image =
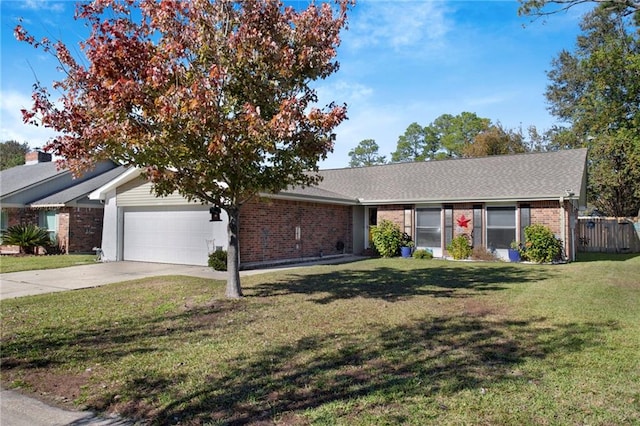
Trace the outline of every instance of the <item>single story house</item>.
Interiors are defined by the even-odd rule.
[[[573,260],[576,250],[576,227],[578,208],[586,204],[586,149],[551,152],[379,165],[370,167],[321,170],[322,181],[318,186],[289,188],[276,194],[261,194],[241,208],[239,237],[241,265],[308,258],[343,253],[361,253],[371,246],[369,229],[383,219],[391,220],[412,237],[417,248],[429,248],[438,257],[447,257],[446,246],[456,235],[465,234],[474,246],[484,246],[505,259],[511,242],[524,240],[524,227],[537,223],[547,225],[563,243],[565,255]],[[207,265],[208,253],[227,246],[227,219],[223,211],[220,221],[211,221],[209,206],[188,202],[178,194],[161,198],[152,195],[151,184],[140,177],[139,171],[130,169],[91,194],[90,198],[104,202],[103,256],[105,260],[125,260]]]
[[[35,224],[48,230],[52,241],[63,253],[91,253],[93,248],[101,245],[103,213],[103,205],[98,201],[89,199],[87,195],[127,170],[110,161],[102,162],[79,178],[74,178],[69,170],[60,170],[50,154],[37,151],[26,153],[26,164],[0,171],[0,229],[3,233],[9,226],[29,224]]]

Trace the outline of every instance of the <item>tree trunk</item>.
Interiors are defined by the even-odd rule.
[[[238,224],[239,220],[239,209],[236,207],[232,207],[227,210],[228,216],[229,217],[228,224],[227,274],[228,272],[226,291],[226,297],[231,298],[239,298],[243,296],[241,287],[239,271],[239,228]]]

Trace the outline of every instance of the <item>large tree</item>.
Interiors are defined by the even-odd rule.
[[[607,6],[601,6],[585,16],[581,24],[582,34],[578,38],[574,52],[562,51],[554,61],[548,75],[551,82],[546,93],[551,113],[570,125],[564,132],[564,141],[580,141],[582,145],[589,148],[589,197],[596,207],[607,214],[617,216],[636,215],[640,206],[640,36],[628,16]]]
[[[491,120],[487,118],[482,118],[471,112],[463,112],[455,116],[448,114],[444,114],[435,119],[426,129],[427,134],[434,138],[440,149],[446,151],[446,157],[459,157],[463,156],[465,147],[471,144],[476,136],[482,132],[488,130],[491,124]]]
[[[521,132],[516,131],[504,128],[499,122],[475,136],[473,142],[467,145],[463,149],[463,157],[481,157],[495,155],[502,155],[522,153],[527,152],[528,148],[525,143],[525,139]]]
[[[25,162],[25,156],[30,150],[28,143],[20,143],[14,140],[0,142],[0,170],[2,170],[24,164]]]
[[[354,149],[350,150],[348,154],[350,158],[349,167],[361,167],[370,166],[378,164],[384,164],[386,160],[385,156],[379,154],[379,147],[374,139],[364,139]]]
[[[391,162],[400,162],[423,161],[426,159],[428,154],[426,149],[425,138],[425,132],[424,128],[415,122],[410,124],[403,135],[398,138],[396,151],[392,152],[391,157]]]
[[[20,25],[15,30],[17,38],[54,54],[65,71],[64,78],[52,86],[63,94],[57,103],[51,100],[48,89],[36,83],[33,108],[23,111],[25,121],[52,128],[62,134],[50,140],[46,149],[64,158],[64,165],[78,172],[100,159],[110,158],[121,163],[141,168],[159,196],[177,192],[189,200],[221,206],[228,214],[228,268],[227,297],[240,297],[238,222],[240,207],[259,192],[276,192],[292,185],[312,185],[318,182],[318,164],[333,148],[333,129],[346,118],[346,105],[331,104],[318,109],[316,92],[311,85],[313,81],[327,77],[338,69],[336,54],[350,1],[338,0],[335,5],[311,3],[305,10],[297,10],[274,0],[138,0],[99,0],[76,7],[76,19],[86,20],[91,33],[80,45],[81,58],[72,56],[76,50],[59,41],[37,40]]]

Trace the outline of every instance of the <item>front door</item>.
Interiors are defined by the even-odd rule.
[[[366,216],[365,248],[373,248],[372,238],[371,227],[377,225],[377,207],[366,207]]]

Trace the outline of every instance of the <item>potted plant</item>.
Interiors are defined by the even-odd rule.
[[[411,256],[413,246],[414,248],[414,243],[411,238],[407,233],[403,233],[400,251],[401,249],[401,256],[404,258],[410,258]]]
[[[521,244],[517,241],[513,241],[510,246],[508,250],[508,255],[510,263],[511,262],[520,262],[521,258],[520,254]]]

